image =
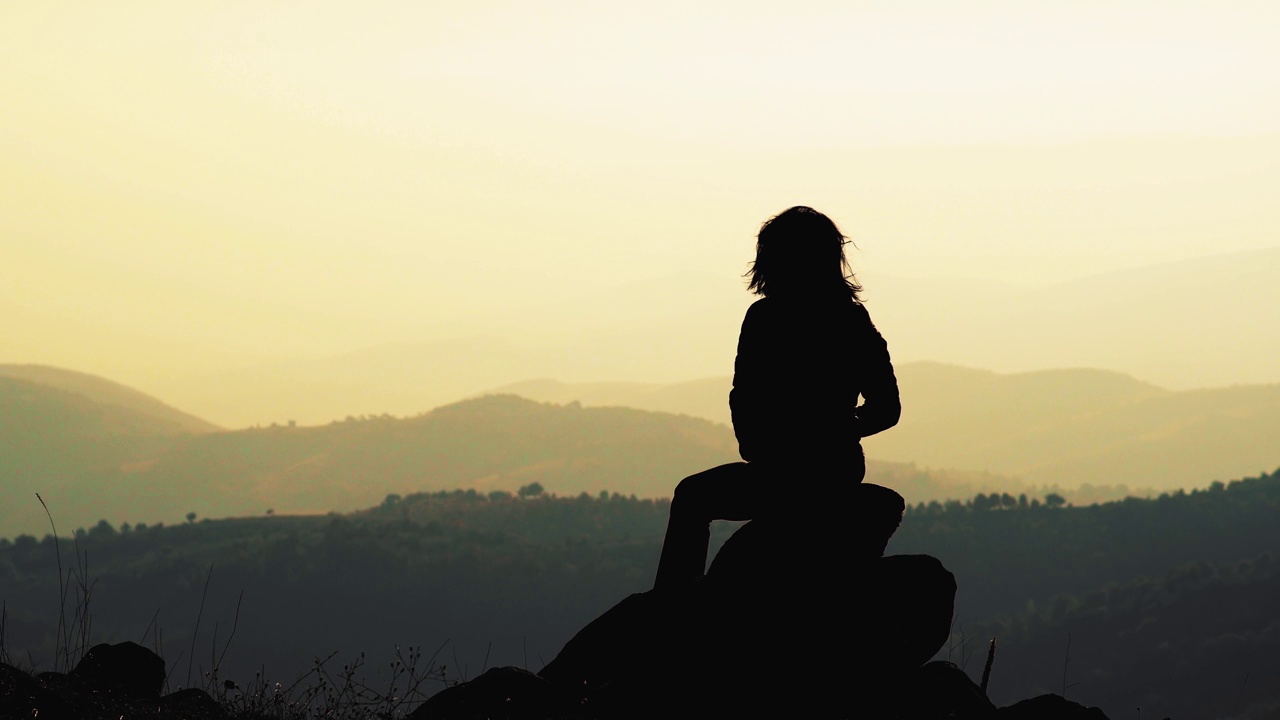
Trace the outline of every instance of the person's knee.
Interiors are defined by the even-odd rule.
[[[696,474],[682,479],[677,485],[673,494],[673,502],[680,502],[689,500],[699,495],[699,475]]]
[[[672,512],[694,512],[706,504],[708,484],[702,472],[685,478],[678,483],[673,493]]]

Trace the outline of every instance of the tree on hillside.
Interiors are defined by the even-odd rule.
[[[518,493],[519,497],[523,499],[535,498],[543,494],[544,490],[543,486],[539,482],[534,482],[519,488]]]

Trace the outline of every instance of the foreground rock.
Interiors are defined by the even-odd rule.
[[[150,650],[134,642],[124,642],[113,645],[100,644],[91,648],[71,672],[68,677],[98,692],[142,700],[159,698],[165,681],[165,663],[160,657]]]
[[[884,718],[984,718],[1014,720],[1032,717],[1097,720],[1102,714],[1050,695],[998,711],[978,686],[954,664],[929,661],[949,638],[956,588],[954,577],[934,557],[882,555],[905,510],[901,496],[885,487],[860,485],[840,516],[808,518],[803,525],[756,520],[740,528],[720,551],[704,579],[685,588],[632,594],[582,629],[537,676],[512,668],[493,670],[476,680],[438,694],[413,713],[412,720],[457,720],[467,718],[639,718],[689,716],[869,717]]]
[[[45,672],[34,677],[16,668],[0,663],[0,720],[32,720],[66,720],[150,718],[160,720],[219,720],[226,715],[216,701],[202,690],[188,689],[161,696],[165,675],[164,661],[153,652],[135,643],[126,642],[113,645],[101,644],[92,648],[70,673]]]

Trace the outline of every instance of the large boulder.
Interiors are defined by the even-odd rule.
[[[408,720],[519,720],[537,718],[563,717],[575,709],[575,702],[561,689],[546,679],[523,669],[512,667],[492,668],[471,681],[445,689],[434,695],[408,716]]]
[[[161,697],[158,704],[160,719],[165,720],[171,718],[175,720],[222,720],[228,716],[221,704],[205,691],[197,688],[185,688]]]
[[[889,538],[901,522],[904,504],[900,495],[886,488],[866,484],[850,492],[840,517],[821,514],[797,523],[777,518],[754,520],[738,530],[723,547],[704,578],[688,585],[631,595],[581,630],[539,675],[578,698],[581,706],[601,717],[689,714],[733,715],[753,711],[819,716],[828,708],[851,708],[852,697],[864,702],[888,696],[945,643],[949,633],[956,587],[954,578],[936,559],[926,556],[881,557]]]
[[[1001,708],[995,716],[996,720],[1107,720],[1106,715],[1098,707],[1087,707],[1056,694],[1045,694]]]
[[[942,720],[946,718],[965,718],[971,720],[993,720],[996,708],[983,691],[963,670],[951,662],[936,661],[927,663],[906,674],[897,686],[898,690],[892,712],[884,713],[885,717],[915,720]]]
[[[150,650],[134,642],[127,641],[112,645],[104,643],[92,647],[69,674],[70,678],[97,690],[136,699],[159,699],[165,680],[165,663],[160,657]]]
[[[38,679],[10,665],[0,663],[0,720],[39,718],[57,720],[71,720],[77,717],[70,704],[58,694],[48,688]]]

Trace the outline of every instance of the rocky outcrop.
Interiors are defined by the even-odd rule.
[[[165,679],[165,662],[152,651],[132,642],[102,644],[92,647],[70,673],[46,672],[34,676],[8,665],[0,664],[0,720],[9,720],[38,718],[42,720],[79,720],[91,718],[152,718],[158,720],[220,720],[226,716],[222,707],[203,690],[187,689],[167,695],[161,695]]]
[[[1032,717],[1099,720],[1101,713],[1049,695],[998,710],[963,670],[948,662],[929,662],[949,638],[956,588],[955,578],[937,559],[924,555],[883,557],[887,542],[902,521],[903,498],[886,488],[864,483],[836,514],[809,513],[800,524],[777,519],[749,521],[724,545],[704,577],[686,586],[632,594],[583,628],[537,676],[511,668],[490,671],[478,679],[438,694],[412,714],[413,720],[571,717],[620,719],[683,716],[875,717],[889,719],[976,718],[1017,720]]]
[[[90,649],[71,672],[69,676],[72,680],[103,693],[114,694],[135,699],[159,699],[165,680],[165,663],[157,654],[136,643],[127,641],[116,644],[99,644]]]
[[[628,597],[582,629],[538,675],[541,685],[525,674],[495,672],[429,700],[413,716],[415,720],[475,717],[531,717],[504,709],[558,702],[544,715],[607,718],[702,715],[717,716],[773,714],[781,716],[841,717],[853,714],[890,718],[991,716],[995,708],[976,685],[953,664],[928,662],[948,640],[956,586],[954,577],[932,556],[882,556],[888,541],[902,520],[903,499],[890,489],[864,484],[838,514],[811,514],[801,523],[757,519],[740,528],[719,552],[704,578],[686,586],[638,593]]]
[[[1002,708],[994,716],[996,720],[1107,720],[1106,715],[1097,707],[1087,707],[1056,694],[1046,694],[1018,702],[1013,705]]]
[[[424,720],[430,718],[449,718],[483,720],[489,719],[496,720],[526,718],[556,718],[576,715],[577,708],[571,693],[534,673],[514,667],[503,667],[488,670],[474,680],[448,688],[436,694],[409,716],[413,720]]]

